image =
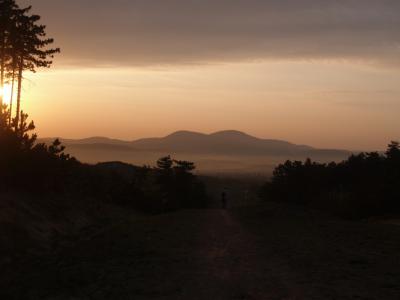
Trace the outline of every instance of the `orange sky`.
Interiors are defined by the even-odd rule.
[[[176,130],[189,130],[210,132],[227,129],[240,130],[259,137],[283,139],[296,143],[324,147],[368,150],[383,149],[390,140],[400,139],[400,87],[400,44],[398,40],[400,24],[400,3],[388,0],[376,1],[341,1],[324,3],[314,0],[255,0],[231,2],[226,0],[197,2],[170,1],[166,10],[165,2],[135,1],[96,1],[96,11],[89,2],[77,1],[23,0],[21,4],[33,4],[35,11],[41,14],[50,34],[63,51],[57,56],[54,68],[34,74],[28,74],[24,89],[23,106],[35,121],[40,136],[79,138],[91,136],[106,136],[131,140],[142,137],[166,135]]]
[[[399,138],[400,121],[398,117],[400,92],[398,86],[399,71],[385,70],[347,63],[287,62],[263,62],[175,68],[89,69],[56,69],[31,75],[25,85],[23,105],[35,120],[41,136],[57,136],[78,138],[92,136],[106,136],[131,140],[142,137],[165,135],[180,129],[209,132],[225,129],[238,129],[259,137],[283,139],[298,143],[324,147],[336,147],[352,149],[383,149],[389,140]]]

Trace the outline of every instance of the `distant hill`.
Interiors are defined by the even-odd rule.
[[[286,141],[269,139],[261,139],[239,131],[227,130],[210,134],[206,134],[188,131],[179,131],[164,137],[139,139],[134,141],[126,141],[101,137],[94,137],[78,140],[60,139],[66,145],[68,151],[82,161],[93,163],[107,161],[121,161],[138,164],[153,164],[158,157],[170,154],[182,159],[189,159],[195,161],[199,167],[200,171],[215,172],[259,172],[263,171],[270,172],[274,165],[287,159],[304,159],[309,157],[318,161],[339,161],[348,157],[351,153],[345,150],[327,149],[319,149],[303,145],[297,145]],[[43,139],[38,142],[50,142],[54,139]]]
[[[148,150],[167,151],[188,153],[211,154],[234,155],[287,155],[312,150],[311,147],[295,145],[284,141],[274,140],[266,140],[257,138],[238,131],[222,131],[207,135],[199,133],[184,131],[179,131],[165,137],[161,138],[144,139],[135,141],[130,144],[137,149]]]

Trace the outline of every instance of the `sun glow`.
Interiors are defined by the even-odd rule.
[[[3,98],[3,102],[6,104],[10,104],[12,91],[12,88],[10,84],[3,84],[5,85],[1,88],[0,89],[0,96],[4,97]]]

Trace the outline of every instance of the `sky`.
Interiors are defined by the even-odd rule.
[[[331,1],[309,0],[87,0],[23,0],[20,5],[33,5],[34,12],[40,14],[50,36],[54,37],[62,52],[56,58],[53,68],[26,75],[22,105],[35,121],[40,136],[79,138],[91,136],[105,136],[130,140],[143,137],[166,135],[177,130],[190,130],[208,133],[220,130],[235,129],[263,138],[284,139],[295,143],[327,148],[342,148],[354,150],[382,150],[390,140],[400,140],[400,0],[344,0]]]

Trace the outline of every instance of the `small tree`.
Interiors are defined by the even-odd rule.
[[[37,135],[35,134],[30,134],[30,132],[34,130],[35,126],[33,121],[28,122],[28,114],[25,114],[22,110],[21,112],[21,116],[19,120],[19,123],[16,123],[17,128],[16,132],[17,136],[19,136],[21,140],[21,146],[22,150],[31,150],[33,147],[37,139]]]
[[[196,169],[196,167],[194,163],[189,161],[186,161],[174,160],[175,166],[175,170],[182,173],[189,173]]]
[[[386,154],[387,158],[391,160],[396,160],[400,161],[400,143],[395,141],[392,141],[388,146],[388,148],[385,154]]]
[[[8,111],[7,106],[3,104],[3,105],[0,106],[0,144],[3,137],[9,130],[10,130],[9,125],[8,121],[7,123],[8,117]]]
[[[157,162],[157,167],[162,170],[166,171],[171,169],[173,164],[173,160],[172,160],[170,155],[168,155],[168,156],[160,158]]]

